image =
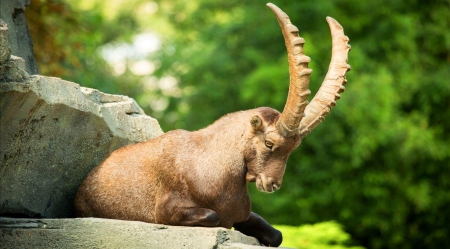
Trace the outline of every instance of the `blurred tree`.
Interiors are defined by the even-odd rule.
[[[130,73],[114,75],[114,70],[108,64],[102,56],[101,49],[105,44],[116,42],[130,42],[133,35],[140,31],[132,13],[138,1],[132,1],[130,6],[114,13],[114,18],[110,12],[100,12],[101,8],[110,10],[113,4],[103,1],[51,0],[34,0],[26,10],[26,15],[34,45],[34,50],[40,73],[44,75],[59,77],[76,82],[86,87],[93,87],[105,92],[134,96],[143,91],[138,87],[140,78]]]
[[[292,154],[287,166],[283,187],[273,195],[260,194],[251,186],[254,210],[272,223],[295,225],[331,220],[340,222],[358,243],[370,248],[450,248],[450,209],[450,86],[450,24],[449,2],[441,0],[421,1],[417,0],[365,1],[348,0],[280,1],[273,2],[288,14],[306,41],[305,52],[312,60],[310,66],[313,70],[310,88],[314,94],[326,72],[331,52],[331,41],[324,17],[332,16],[342,24],[352,46],[349,59],[352,69],[348,74],[348,86],[337,106],[320,126],[306,138],[300,148]],[[130,95],[136,99],[149,115],[157,117],[165,130],[181,128],[191,130],[202,128],[226,113],[266,105],[282,111],[288,89],[288,64],[283,39],[275,18],[263,1],[166,0],[162,1],[45,1],[33,1],[27,13],[34,42],[41,73],[65,78],[106,92]],[[157,32],[160,43],[159,49],[145,54],[124,57],[118,62],[105,61],[105,54],[129,49],[136,41],[136,35]],[[132,66],[144,59],[154,67],[146,73],[137,75]]]

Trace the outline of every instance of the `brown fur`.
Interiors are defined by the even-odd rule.
[[[258,189],[265,192],[272,192],[281,186],[285,165],[289,155],[301,142],[298,136],[286,138],[279,135],[275,126],[280,113],[274,109],[263,107],[255,109],[228,114],[202,130],[191,132],[180,130],[170,131],[161,136],[148,141],[124,147],[114,152],[100,165],[92,170],[80,187],[75,199],[75,211],[77,217],[96,217],[143,221],[170,225],[215,226],[230,228],[234,225],[249,220],[250,216],[251,204],[247,188],[247,182],[256,182]],[[250,121],[255,116],[260,117],[262,122],[258,127],[253,127]],[[266,139],[274,144],[271,151],[265,144]]]

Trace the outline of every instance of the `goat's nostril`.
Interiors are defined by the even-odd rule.
[[[272,183],[273,192],[274,191],[275,191],[279,189],[279,187],[274,183]]]

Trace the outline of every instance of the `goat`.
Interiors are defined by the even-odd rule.
[[[304,137],[322,121],[339,98],[346,82],[345,75],[350,69],[347,58],[350,47],[340,24],[332,18],[327,17],[332,37],[332,57],[329,70],[321,87],[309,105],[309,77],[312,71],[307,65],[311,59],[303,54],[304,39],[299,37],[297,28],[291,24],[289,17],[275,5],[268,4],[275,14],[282,30],[288,53],[290,72],[290,85],[286,104],[282,113],[268,107],[264,107],[232,113],[224,116],[206,128],[192,132],[181,130],[170,131],[154,139],[121,148],[115,151],[102,163],[91,171],[78,190],[74,203],[76,217],[96,217],[140,221],[170,225],[235,228],[245,234],[256,237],[263,245],[278,246],[282,243],[282,234],[259,216],[251,211],[251,203],[246,183],[255,182],[259,191],[271,193],[280,188],[287,160],[291,152],[298,147]]]

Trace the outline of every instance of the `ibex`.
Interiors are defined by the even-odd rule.
[[[275,14],[281,27],[287,49],[290,71],[290,86],[286,104],[281,114],[272,108],[264,107],[228,114],[204,129],[192,132],[181,130],[175,130],[150,140],[121,148],[114,152],[101,164],[92,170],[80,187],[75,199],[75,214],[79,217],[97,217],[140,221],[170,225],[235,228],[245,234],[256,237],[263,244],[269,246],[280,246],[282,239],[281,233],[270,225],[262,218],[251,211],[251,203],[246,184],[254,181],[259,191],[270,193],[280,188],[287,160],[291,152],[298,147],[304,137],[322,121],[339,98],[346,82],[345,75],[350,69],[347,58],[350,47],[340,24],[332,18],[327,17],[332,37],[332,57],[328,72],[322,86],[308,105],[309,88],[309,78],[312,71],[307,66],[311,59],[303,54],[304,39],[299,37],[297,28],[291,24],[289,17],[274,4],[267,4]]]

